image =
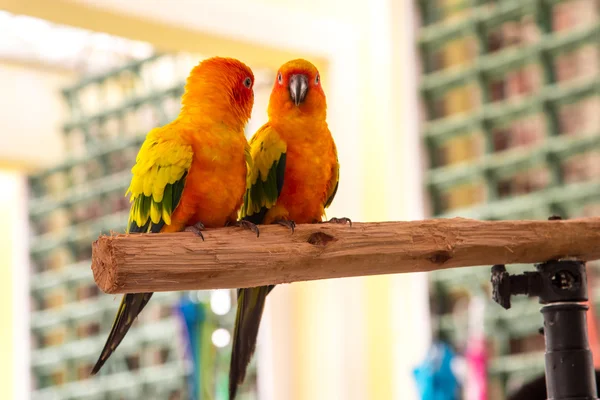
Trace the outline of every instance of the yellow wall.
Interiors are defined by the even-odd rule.
[[[0,133],[0,185],[2,192],[0,199],[0,220],[2,224],[0,231],[0,321],[7,321],[0,329],[0,399],[24,399],[29,387],[28,377],[22,375],[28,371],[26,350],[29,344],[23,341],[27,338],[28,305],[22,301],[27,298],[27,289],[22,283],[28,273],[25,254],[26,250],[24,236],[19,233],[26,227],[23,181],[23,172],[54,163],[63,156],[60,128],[65,116],[65,109],[59,90],[73,78],[63,71],[48,71],[34,65],[23,65],[5,62],[0,64],[0,87],[5,89],[0,97],[0,119],[2,126]],[[16,281],[20,286],[14,287]]]
[[[25,399],[26,387],[15,382],[28,380],[26,365],[28,357],[24,322],[28,319],[28,303],[19,304],[23,299],[23,291],[25,283],[22,279],[25,275],[26,264],[16,264],[25,261],[24,252],[26,251],[22,229],[18,229],[17,225],[22,225],[24,212],[23,198],[24,194],[21,175],[15,171],[0,170],[0,186],[3,194],[0,198],[0,220],[2,224],[0,231],[0,321],[3,321],[0,330],[0,398],[5,399]],[[23,268],[19,272],[16,268]]]
[[[0,330],[0,359],[0,398],[13,399],[13,382],[15,377],[12,372],[13,348],[13,332],[12,328],[13,314],[12,310],[13,302],[12,273],[12,239],[10,234],[11,230],[2,229],[0,232],[0,263],[3,267],[0,270],[0,320],[9,322],[8,326],[3,324],[3,326]],[[6,218],[10,212],[12,204],[13,197],[10,192],[8,196],[0,196],[0,218]],[[5,183],[3,178],[5,177],[0,175],[0,183]]]

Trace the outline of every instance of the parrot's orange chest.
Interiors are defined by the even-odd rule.
[[[245,157],[246,138],[242,132],[225,135],[203,135],[192,141],[194,157],[186,179],[185,186],[180,203],[175,212],[176,221],[185,220],[184,225],[192,225],[200,221],[208,228],[222,227],[227,222],[234,222],[237,218],[237,213],[241,205],[246,187],[246,179],[247,169]]]
[[[284,207],[289,214],[288,218],[298,223],[310,223],[321,221],[324,214],[324,205],[326,201],[328,186],[332,178],[332,172],[337,160],[333,140],[330,133],[326,131],[319,131],[307,136],[285,135],[287,145],[285,177],[282,191],[278,199],[277,204]]]

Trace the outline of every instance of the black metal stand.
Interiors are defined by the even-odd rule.
[[[587,335],[586,312],[588,308],[584,303],[588,299],[585,263],[577,261],[559,260],[536,264],[536,272],[526,272],[520,275],[509,275],[504,265],[496,265],[492,267],[493,300],[506,309],[511,307],[510,299],[512,295],[524,294],[539,297],[540,303],[544,305],[541,310],[544,320],[544,327],[539,331],[544,334],[546,347],[545,362],[547,396],[549,400],[593,400],[598,399],[597,395],[594,366]]]

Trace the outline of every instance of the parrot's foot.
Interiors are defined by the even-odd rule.
[[[249,221],[243,220],[238,220],[240,221],[231,222],[227,221],[226,226],[234,226],[249,230],[255,233],[258,238],[260,233],[259,228],[253,223]]]
[[[205,229],[205,225],[200,222],[197,222],[197,223],[191,226],[186,227],[184,230],[186,232],[191,232],[195,234],[201,238],[204,242],[204,237],[201,231]]]
[[[320,222],[323,223],[329,223],[344,224],[348,223],[352,228],[352,222],[349,218],[345,217],[339,218],[334,217],[329,220],[330,221]]]
[[[275,222],[275,223],[289,228],[290,229],[291,229],[293,235],[295,228],[296,224],[294,221],[290,220],[278,220],[273,222]]]

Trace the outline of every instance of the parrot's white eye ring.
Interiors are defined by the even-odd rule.
[[[252,85],[252,79],[250,77],[246,77],[243,82],[244,86],[249,89]]]
[[[320,82],[320,74],[317,73],[315,80],[315,84],[317,84],[317,86]]]
[[[278,73],[278,77],[277,77],[279,85],[280,84],[284,83],[283,82],[282,74],[280,73]]]

